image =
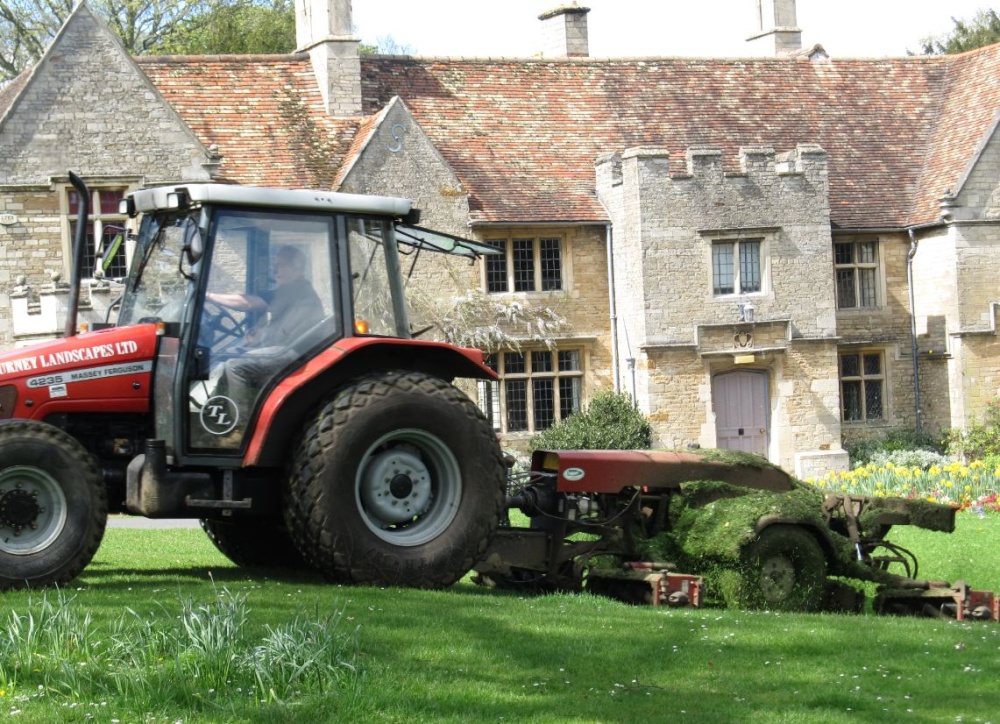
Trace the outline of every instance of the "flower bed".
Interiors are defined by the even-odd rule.
[[[988,467],[980,460],[968,464],[958,463],[931,466],[925,470],[919,467],[906,467],[888,463],[878,466],[862,466],[851,471],[832,472],[821,478],[807,481],[825,491],[863,496],[882,497],[920,498],[933,502],[947,504],[982,515],[989,513],[1000,513],[1000,467]]]

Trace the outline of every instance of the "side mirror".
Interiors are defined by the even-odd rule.
[[[204,246],[200,228],[188,218],[185,226],[184,237],[181,256],[178,260],[178,270],[181,275],[189,281],[194,281],[197,277],[193,274],[185,270],[185,261],[189,268],[193,268],[202,257],[204,252]]]
[[[183,252],[189,264],[193,266],[202,258],[204,251],[204,246],[202,236],[199,227],[194,224],[190,224],[185,233]]]

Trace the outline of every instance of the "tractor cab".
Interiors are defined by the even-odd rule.
[[[444,587],[467,573],[496,530],[503,501],[504,465],[496,435],[478,407],[451,382],[457,377],[495,379],[480,352],[411,336],[400,265],[401,244],[412,262],[425,250],[475,257],[493,248],[413,226],[418,214],[404,198],[191,183],[136,191],[122,200],[132,228],[125,245],[132,258],[122,293],[104,322],[78,334],[77,319],[88,224],[78,222],[64,337],[0,353],[0,589],[66,584],[88,565],[103,536],[109,511],[155,517],[198,518],[216,547],[240,565],[313,565],[336,580],[427,587]],[[86,220],[90,195],[82,179],[70,173]]]
[[[397,244],[474,256],[490,248],[409,225],[396,239],[396,225],[418,218],[408,199],[204,184],[173,188],[157,188],[135,192],[122,203],[131,217],[142,215],[130,270],[115,327],[154,323],[160,337],[154,383],[154,438],[164,440],[168,454],[188,459],[241,455],[268,398],[283,382],[298,374],[304,384],[330,366],[328,362],[306,370],[308,362],[340,340],[356,337],[410,337]]]

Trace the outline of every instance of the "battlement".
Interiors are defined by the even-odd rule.
[[[739,305],[751,299],[760,320],[790,320],[800,338],[825,339],[836,334],[835,290],[833,286],[827,154],[818,144],[801,144],[781,154],[770,146],[744,146],[732,155],[718,147],[690,146],[682,156],[660,146],[642,146],[599,158],[596,164],[596,190],[615,228],[615,272],[628,280],[621,304],[632,303],[637,312],[629,323],[642,344],[651,340],[667,339],[693,345],[692,321],[697,325],[727,325],[737,319]],[[760,253],[759,286],[751,291],[714,292],[713,246],[732,246],[751,240]]]
[[[733,165],[728,171],[723,150],[714,147],[694,146],[687,148],[684,154],[684,165],[671,166],[671,154],[668,148],[651,146],[632,147],[620,154],[604,154],[595,161],[599,182],[603,180],[610,185],[622,183],[622,165],[633,160],[645,169],[656,172],[673,180],[696,178],[721,183],[726,177],[745,177],[758,178],[770,175],[779,177],[823,174],[827,173],[827,154],[820,145],[803,143],[788,151],[778,154],[772,146],[741,146]]]

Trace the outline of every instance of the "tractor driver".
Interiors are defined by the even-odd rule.
[[[207,293],[206,298],[210,301],[233,310],[251,313],[266,313],[265,322],[250,330],[244,338],[244,343],[249,347],[261,348],[279,346],[288,346],[323,317],[322,302],[311,284],[305,277],[307,262],[305,254],[295,246],[283,246],[276,253],[274,271],[276,287],[257,295],[237,293]]]
[[[294,359],[298,353],[290,347],[324,318],[322,301],[306,277],[307,257],[298,247],[284,245],[276,252],[274,266],[275,288],[256,295],[239,293],[206,293],[206,300],[237,311],[261,314],[263,321],[248,332],[243,339],[246,348],[242,354],[227,360],[215,393],[231,396],[244,415],[257,395],[275,373]]]

